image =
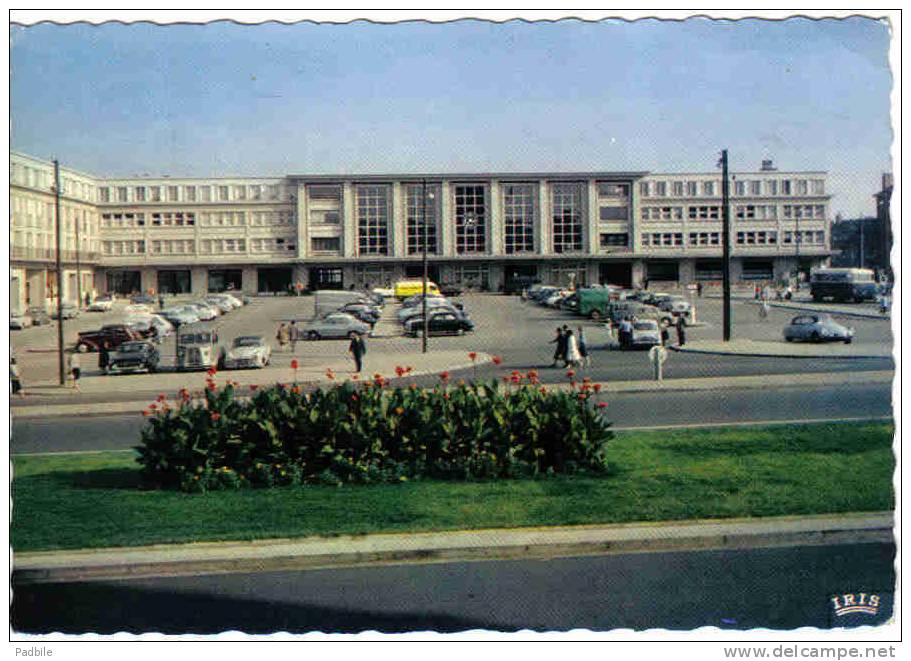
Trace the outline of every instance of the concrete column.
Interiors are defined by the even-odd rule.
[[[406,211],[405,188],[401,182],[395,182],[392,186],[392,200],[390,214],[390,225],[389,230],[392,240],[392,256],[402,258],[406,257]]]
[[[645,264],[644,260],[635,260],[632,262],[631,277],[633,287],[642,287],[646,274]]]
[[[142,291],[146,292],[150,290],[155,290],[158,294],[157,270],[153,267],[143,267],[141,270],[141,283]]]
[[[258,275],[257,268],[252,266],[244,266],[242,269],[242,277],[241,288],[244,294],[253,294],[257,293],[258,287]]]
[[[545,255],[549,254],[551,246],[550,218],[550,214],[551,207],[549,197],[548,185],[546,180],[539,181],[539,197],[537,226],[536,237],[537,250],[538,254]]]
[[[194,294],[205,294],[208,290],[208,269],[205,267],[194,267],[191,268],[191,292]]]
[[[490,192],[489,211],[489,222],[488,251],[490,255],[500,255],[504,253],[504,236],[503,219],[500,184],[498,180],[491,180],[489,187]],[[491,271],[491,286],[493,289],[493,274]]]
[[[14,312],[24,312],[28,306],[26,301],[25,292],[26,273],[24,269],[11,269],[10,274],[10,310]]]
[[[695,259],[680,259],[679,262],[678,282],[680,285],[684,285],[695,282]]]
[[[441,240],[441,251],[443,256],[455,256],[455,226],[450,193],[450,183],[444,180],[441,184],[441,190],[439,204],[440,216],[438,228]]]
[[[501,287],[504,285],[505,275],[505,270],[503,264],[490,264],[488,268],[489,276],[489,285],[492,292],[500,291]]]
[[[306,287],[309,287],[308,277],[309,279],[309,271],[303,264],[296,264],[293,266],[292,281],[292,285],[296,285],[297,281],[301,283]]]
[[[355,193],[353,184],[347,181],[343,185],[341,217],[343,229],[343,256],[354,258],[357,254],[357,237],[356,230],[357,222],[355,212]]]
[[[306,193],[306,186],[302,183],[298,183],[296,197],[296,229],[297,251],[296,255],[298,259],[305,259],[309,254],[310,247],[309,226],[309,214],[308,201]]]
[[[586,253],[593,255],[598,254],[599,250],[599,212],[597,192],[597,188],[595,180],[589,180],[585,188],[586,193],[585,198],[585,216],[586,220],[583,238],[583,246]],[[596,282],[597,278],[592,279],[590,276],[589,282]]]
[[[592,284],[599,283],[600,278],[599,263],[596,261],[592,260],[587,263],[587,283]]]
[[[730,267],[730,277],[732,283],[737,283],[742,281],[743,273],[743,258],[733,258],[732,256]]]

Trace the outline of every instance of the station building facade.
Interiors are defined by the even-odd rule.
[[[65,299],[74,301],[78,291],[202,293],[230,288],[251,293],[283,292],[299,283],[312,289],[380,286],[421,274],[425,233],[432,280],[496,292],[512,277],[525,276],[555,283],[608,283],[630,286],[720,281],[721,275],[721,173],[582,172],[329,175],[197,179],[157,178],[105,179],[62,169]],[[764,161],[762,169],[732,175],[730,205],[733,280],[738,281],[781,280],[829,259],[829,203],[825,172],[781,172]],[[11,154],[11,282],[19,281],[11,305],[29,308],[53,296],[53,197],[51,164],[23,155]],[[75,265],[77,241],[80,259],[78,280]]]

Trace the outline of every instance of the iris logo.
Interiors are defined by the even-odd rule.
[[[861,593],[848,593],[832,597],[831,601],[836,616],[842,616],[854,613],[863,613],[871,615],[877,614],[880,603],[880,599],[879,595],[860,592]]]

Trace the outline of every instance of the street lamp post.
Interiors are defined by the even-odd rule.
[[[53,160],[54,168],[55,217],[56,233],[56,289],[58,328],[57,338],[58,350],[58,370],[59,382],[62,387],[66,382],[64,359],[64,318],[62,310],[62,290],[63,284],[61,242],[62,227],[60,216],[60,183],[59,160]]]
[[[81,307],[82,303],[82,290],[81,275],[80,252],[80,241],[79,226],[80,222],[79,215],[75,211],[73,217],[75,229],[75,251],[76,273],[76,288],[77,298],[76,303],[77,309]]]
[[[722,273],[723,279],[723,340],[726,342],[731,340],[731,296],[730,273],[730,261],[731,257],[730,246],[729,182],[728,177],[728,154],[726,149],[721,151],[722,183],[722,213],[723,269]]]
[[[423,295],[422,302],[423,327],[422,338],[422,353],[427,353],[429,325],[427,299],[428,289],[428,239],[427,216],[427,198],[426,179],[422,179],[422,212],[421,216],[422,236],[422,281],[423,285],[422,290]]]

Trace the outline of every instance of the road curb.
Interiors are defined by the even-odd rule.
[[[483,561],[634,553],[885,542],[893,542],[894,513],[890,512],[828,515],[624,524],[547,528],[530,528],[403,534],[385,534],[219,543],[203,543],[134,548],[22,553],[15,555],[13,580],[17,584],[234,573],[299,570],[392,564]]]
[[[813,372],[779,375],[756,375],[733,377],[678,379],[669,379],[661,381],[647,380],[620,382],[599,382],[603,396],[649,392],[680,392],[746,390],[766,389],[772,387],[796,387],[827,379],[839,379],[835,385],[850,385],[884,383],[891,383],[896,375],[890,370],[879,370],[842,373]],[[70,416],[105,416],[140,412],[148,407],[149,399],[142,400],[101,402],[79,404],[58,404],[11,406],[10,410],[14,420],[37,419]],[[570,389],[570,383],[549,383],[545,386],[552,389]]]
[[[682,353],[749,357],[770,358],[844,360],[864,360],[889,358],[892,356],[880,355],[843,355],[821,354],[792,354],[761,352],[745,352],[689,348],[685,346],[670,345],[668,348],[672,351]]]
[[[810,307],[805,305],[795,304],[786,304],[775,302],[769,302],[770,307],[801,312],[822,313],[834,316],[871,320],[891,321],[891,315],[884,316],[870,313],[866,313],[836,310],[827,310],[816,307]],[[743,302],[753,305],[759,305],[761,302],[754,300],[747,300]]]

